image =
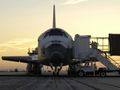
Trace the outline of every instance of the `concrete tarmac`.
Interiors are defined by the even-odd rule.
[[[120,90],[120,78],[118,77],[66,77],[62,76],[60,77],[46,76],[38,77],[40,76],[33,77],[35,76],[0,76],[0,90]]]

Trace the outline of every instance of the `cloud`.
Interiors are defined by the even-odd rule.
[[[64,5],[77,4],[81,2],[89,1],[87,0],[68,0],[62,4],[64,4]]]
[[[9,50],[24,50],[30,48],[28,47],[32,48],[36,48],[35,47],[37,43],[35,40],[36,39],[30,39],[27,38],[23,39],[17,39],[5,42],[1,43],[0,44],[0,53],[5,52]]]

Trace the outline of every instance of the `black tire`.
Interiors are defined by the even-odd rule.
[[[84,76],[84,72],[83,71],[79,71],[78,74],[78,76],[83,77]]]
[[[68,72],[68,76],[72,75],[71,74],[69,70]]]
[[[106,72],[100,72],[100,76],[103,77],[107,76],[106,75]]]
[[[39,65],[33,65],[33,74],[40,75],[41,75],[41,69]]]

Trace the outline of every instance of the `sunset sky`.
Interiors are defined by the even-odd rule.
[[[99,36],[104,37],[108,36],[109,33],[120,33],[120,0],[0,0],[0,56],[7,55],[27,55],[27,52],[28,48],[35,48],[37,45],[37,40],[39,35],[48,29],[52,27],[52,12],[53,4],[57,5],[56,6],[57,22],[57,27],[62,28],[66,31],[74,38],[75,33],[76,34],[84,35]],[[4,61],[0,61],[0,70],[5,69],[21,68],[24,69],[26,65],[26,64],[12,62]]]

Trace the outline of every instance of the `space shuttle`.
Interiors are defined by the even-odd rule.
[[[41,74],[41,69],[43,65],[46,65],[51,67],[54,71],[53,73],[55,74],[55,73],[59,74],[59,72],[62,68],[62,67],[66,65],[70,65],[73,61],[73,40],[71,36],[66,32],[63,29],[59,28],[56,27],[56,19],[55,4],[53,7],[53,27],[47,30],[38,37],[38,42],[37,53],[33,55],[25,56],[2,56],[2,58],[3,60],[19,62],[27,63],[27,71],[30,73]]]

